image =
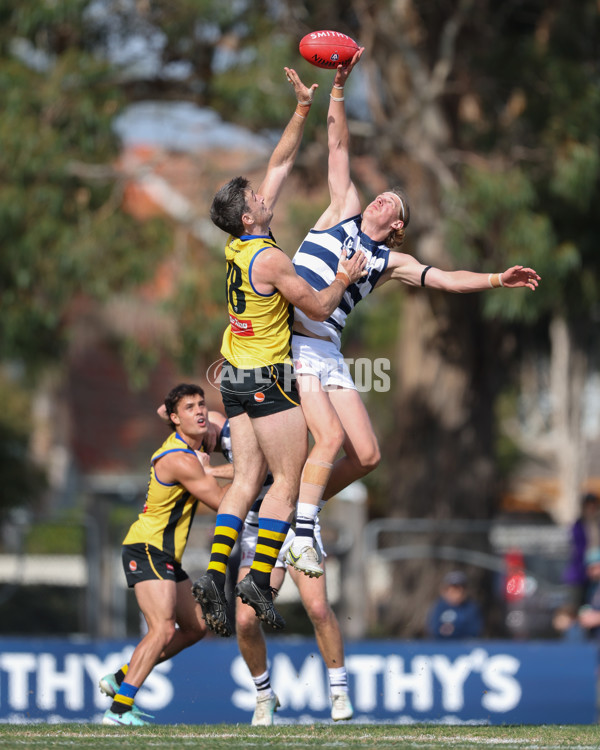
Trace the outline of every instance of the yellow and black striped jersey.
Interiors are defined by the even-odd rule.
[[[171,484],[160,481],[160,465],[157,472],[156,462],[162,457],[171,452],[183,452],[197,455],[177,433],[173,431],[151,458],[150,478],[144,508],[130,528],[122,544],[146,543],[153,546],[172,556],[180,564],[182,558],[198,503],[197,499],[182,485],[178,483]]]
[[[224,252],[227,264],[226,275],[226,289],[230,324],[224,333],[221,351],[222,355],[237,368],[244,369],[262,368],[271,364],[291,363],[291,331],[293,323],[293,306],[276,290],[270,294],[261,294],[254,288],[252,280],[252,266],[256,258],[264,249],[275,248],[280,250],[271,236],[248,236],[237,238],[230,236]]]

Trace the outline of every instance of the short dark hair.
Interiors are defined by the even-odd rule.
[[[179,401],[186,396],[200,395],[204,399],[204,391],[200,386],[193,384],[181,383],[171,389],[164,401],[165,409],[166,407],[166,414],[172,429],[175,429],[176,425],[171,420],[170,415],[176,411]]]
[[[215,225],[227,233],[236,237],[240,237],[245,233],[242,216],[248,209],[245,192],[250,184],[249,179],[239,176],[232,179],[215,194],[210,208],[210,218]]]

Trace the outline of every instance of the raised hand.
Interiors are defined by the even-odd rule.
[[[350,73],[354,67],[359,61],[364,51],[364,47],[360,47],[351,60],[347,65],[338,65],[334,81],[334,85],[343,87]]]
[[[314,83],[310,88],[303,84],[296,71],[293,68],[283,67],[288,81],[293,85],[297,101],[301,104],[308,104],[313,102],[314,92],[318,87],[318,83]]]

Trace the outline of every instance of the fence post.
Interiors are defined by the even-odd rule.
[[[357,639],[365,637],[368,623],[368,592],[366,584],[366,560],[364,540],[364,531],[367,519],[367,504],[368,494],[365,485],[359,480],[345,488],[333,499],[331,515],[342,532],[340,562],[340,604],[338,610],[340,624],[344,638]]]

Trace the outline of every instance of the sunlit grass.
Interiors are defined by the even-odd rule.
[[[557,750],[561,748],[573,748],[577,750],[590,750],[600,745],[598,727],[594,725],[577,725],[509,726],[505,727],[479,726],[417,725],[408,726],[351,724],[339,725],[318,724],[302,725],[278,725],[268,728],[256,728],[245,725],[155,725],[132,730],[110,728],[94,724],[2,724],[0,728],[0,748],[27,750],[42,750],[46,748],[69,748],[103,750],[155,748],[159,750],[177,750],[181,748],[203,748],[207,750],[231,750],[235,748],[338,748],[352,750],[359,748],[376,748],[382,750],[397,748],[472,750],[484,747],[488,750]]]

